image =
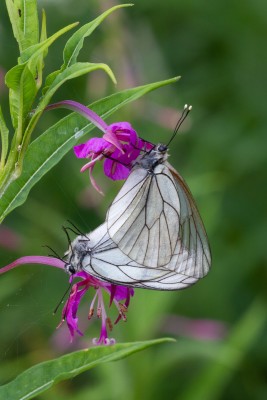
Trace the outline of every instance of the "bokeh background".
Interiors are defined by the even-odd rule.
[[[115,327],[113,334],[120,343],[169,336],[177,339],[175,344],[161,345],[118,362],[101,366],[74,379],[62,383],[38,398],[63,400],[104,399],[177,399],[181,400],[208,399],[267,399],[266,233],[267,123],[266,100],[266,70],[267,3],[259,0],[246,0],[241,2],[192,0],[136,1],[134,7],[118,11],[109,17],[87,41],[80,57],[83,61],[106,62],[111,66],[118,80],[117,88],[113,87],[103,73],[95,73],[66,84],[53,100],[73,99],[86,104],[119,90],[179,75],[183,78],[171,87],[163,88],[124,108],[110,118],[110,122],[129,120],[144,139],[167,142],[184,103],[193,104],[193,111],[171,146],[171,162],[187,181],[197,202],[209,236],[213,257],[212,270],[206,278],[193,287],[181,292],[157,292],[137,290],[129,310],[128,321]],[[91,338],[98,335],[100,324],[96,321],[89,325],[86,319],[90,296],[86,299],[80,312],[82,328],[86,335],[71,345],[65,329],[55,330],[61,315],[52,316],[52,312],[67,286],[67,276],[49,267],[32,265],[19,268],[0,278],[0,380],[3,384],[31,365],[91,344]],[[107,208],[121,184],[104,179],[100,166],[95,175],[107,194],[103,200],[90,186],[88,176],[78,172],[83,163],[70,153],[32,190],[26,203],[11,214],[0,228],[1,266],[23,255],[47,254],[46,243],[62,254],[67,246],[61,227],[69,218],[84,231],[91,231],[103,221]],[[46,8],[49,34],[74,21],[86,23],[117,2],[113,1],[40,0],[39,5]],[[6,71],[14,65],[18,53],[3,1],[0,14],[0,97],[4,113],[8,112],[8,100],[3,78]],[[47,73],[61,65],[62,48],[65,38],[61,38],[51,49],[45,65]],[[49,113],[40,121],[35,136],[68,112],[58,110]]]

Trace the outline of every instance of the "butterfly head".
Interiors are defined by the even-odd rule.
[[[82,266],[84,258],[90,256],[90,249],[88,246],[89,239],[84,237],[85,236],[79,235],[72,243],[71,242],[68,250],[65,254],[66,260],[65,267],[65,271],[70,275],[72,275],[79,272],[83,270]]]
[[[165,153],[166,154],[168,150],[168,146],[164,144],[159,144],[155,147],[154,151],[156,152],[164,158]]]
[[[136,163],[135,165],[139,166],[139,167],[143,168],[152,173],[155,167],[158,165],[163,163],[167,160],[168,156],[168,146],[167,146],[163,144],[158,144],[148,152],[143,155],[142,156]]]

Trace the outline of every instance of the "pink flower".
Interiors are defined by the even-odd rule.
[[[119,122],[108,125],[93,111],[78,102],[68,100],[49,105],[46,109],[52,109],[60,107],[68,108],[81,114],[90,121],[104,133],[102,138],[90,138],[87,142],[74,147],[74,153],[79,158],[85,158],[91,160],[82,167],[81,172],[88,170],[91,182],[95,189],[102,194],[103,194],[93,177],[92,172],[96,162],[105,159],[104,164],[104,171],[105,175],[114,180],[122,180],[128,177],[133,162],[139,155],[141,150],[150,150],[154,145],[139,138],[136,132],[128,122]]]
[[[97,299],[96,313],[97,317],[101,319],[101,330],[99,338],[93,339],[93,344],[98,345],[104,344],[107,345],[116,343],[114,338],[108,338],[108,330],[112,330],[112,324],[110,319],[107,315],[104,303],[102,291],[103,290],[109,294],[110,298],[109,306],[114,303],[118,311],[118,316],[115,322],[115,324],[121,319],[126,320],[126,314],[130,301],[130,297],[134,295],[134,289],[105,282],[95,278],[83,271],[71,275],[70,282],[72,282],[74,278],[79,278],[80,281],[72,285],[71,291],[70,295],[63,308],[62,313],[62,320],[58,327],[59,327],[66,321],[72,341],[76,332],[76,334],[83,335],[78,326],[78,318],[77,314],[80,303],[87,291],[91,288],[95,290],[96,292],[89,308],[88,319],[91,319],[94,314],[96,301]],[[24,257],[21,257],[10,264],[0,269],[0,274],[4,273],[20,265],[32,263],[35,264],[44,264],[56,267],[64,270],[66,263],[63,261],[57,258],[47,256],[28,256]]]
[[[73,285],[71,291],[69,298],[64,307],[62,313],[63,318],[61,323],[66,320],[72,340],[76,332],[78,335],[83,335],[78,326],[78,321],[77,312],[81,300],[91,286],[96,292],[89,308],[88,319],[92,318],[95,312],[95,304],[97,299],[96,313],[97,317],[102,319],[100,337],[93,339],[93,344],[114,344],[116,339],[108,339],[108,330],[112,330],[112,323],[106,312],[103,297],[102,290],[106,291],[110,296],[110,306],[113,301],[119,312],[117,320],[114,322],[117,323],[121,318],[126,321],[126,313],[130,301],[130,297],[134,295],[134,291],[132,288],[111,284],[97,279],[83,271],[71,276],[70,281],[75,277],[82,279]],[[119,302],[125,300],[124,304]]]

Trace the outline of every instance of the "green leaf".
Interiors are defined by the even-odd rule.
[[[8,149],[8,139],[9,131],[6,125],[2,111],[1,106],[0,109],[0,125],[1,143],[1,157],[0,168],[3,168],[5,161]]]
[[[47,390],[57,383],[64,380],[73,378],[83,372],[103,363],[120,360],[133,354],[155,345],[168,342],[172,342],[175,340],[167,338],[142,342],[118,344],[110,346],[100,346],[82,350],[68,354],[53,360],[41,363],[25,371],[14,380],[7,384],[0,387],[0,399],[25,400],[33,398]]]
[[[65,33],[70,30],[76,26],[77,26],[78,22],[69,25],[61,29],[51,36],[45,40],[35,45],[31,46],[22,52],[20,58],[20,63],[30,62],[34,64],[34,62],[38,57],[41,53],[45,52],[51,45],[53,42]]]
[[[80,51],[83,46],[84,39],[90,35],[100,24],[104,19],[114,11],[120,8],[132,6],[132,4],[122,4],[124,5],[119,5],[111,8],[102,14],[94,20],[86,24],[73,34],[67,42],[64,49],[63,54],[64,63],[59,70],[53,72],[47,76],[46,81],[44,87],[42,91],[43,95],[46,93],[52,83],[59,73],[68,67],[76,63],[78,55]]]
[[[39,24],[37,8],[37,1],[35,0],[28,0],[23,2],[22,14],[21,19],[23,21],[24,43],[24,47],[25,49],[29,47],[38,43],[39,39]]]
[[[49,88],[57,76],[61,71],[60,69],[55,71],[54,71],[47,76],[45,82],[44,87],[42,89],[42,95],[45,95],[46,93],[49,89]]]
[[[48,52],[48,48],[45,48],[39,57],[37,63],[37,75],[36,84],[38,91],[41,86],[42,84],[42,72],[44,65],[44,59],[46,56]],[[46,21],[46,15],[44,10],[42,10],[42,21],[40,38],[40,42],[44,42],[47,38]]]
[[[17,65],[7,72],[5,80],[7,85],[11,89],[10,98],[10,109],[13,125],[16,129],[23,118],[29,112],[35,98],[37,91],[37,84],[35,80],[36,70],[38,62],[50,45],[60,36],[78,24],[74,23],[64,28],[57,32],[49,38],[38,44],[30,47],[21,54],[20,61],[22,64]]]
[[[23,26],[22,15],[22,9],[23,7],[22,0],[16,0],[15,2],[12,0],[6,0],[7,12],[8,10],[9,17],[12,27],[14,36],[18,43],[21,52],[24,48],[24,35],[22,27]]]
[[[72,113],[59,121],[31,143],[26,152],[23,171],[20,177],[10,185],[1,199],[0,204],[0,222],[15,208],[22,204],[26,199],[32,187],[54,166],[59,162],[62,158],[78,141],[82,136],[87,135],[94,127],[90,122],[80,115],[76,113]],[[177,81],[179,77],[130,89],[114,94],[94,103],[90,107],[103,118],[105,118],[125,105],[139,98],[148,92]]]
[[[80,51],[83,46],[84,39],[90,35],[100,24],[104,19],[114,11],[120,8],[132,6],[134,4],[121,4],[123,5],[118,5],[111,8],[106,11],[94,20],[86,24],[73,34],[67,42],[65,46],[63,54],[64,62],[63,66],[62,66],[61,70],[66,68],[76,63],[78,55]]]
[[[46,21],[46,14],[44,8],[42,11],[42,23],[41,27],[40,42],[44,42],[47,38],[47,34]],[[45,49],[43,52],[43,57],[45,57],[47,55],[48,51],[48,49]]]
[[[28,68],[26,64],[22,65],[18,65],[14,67],[8,71],[5,78],[6,84],[10,89],[10,111],[14,128],[17,128],[19,124],[19,120],[22,124],[22,121],[26,116],[31,109],[35,96],[37,91],[34,77],[32,73]]]
[[[106,64],[98,63],[92,63],[84,62],[82,63],[76,63],[63,71],[59,73],[52,83],[38,107],[38,109],[45,107],[48,103],[53,95],[58,89],[58,88],[68,80],[70,80],[88,73],[99,69],[103,69],[110,77],[113,82],[116,83],[116,80],[110,68]]]
[[[37,0],[26,0],[28,1],[18,0],[13,1],[11,0],[6,0],[6,4],[14,35],[19,45],[19,48],[21,52],[31,46],[38,43],[39,35],[39,25],[37,9]]]

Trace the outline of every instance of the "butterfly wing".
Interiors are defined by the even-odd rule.
[[[211,265],[211,254],[205,229],[189,188],[183,179],[169,163],[157,165],[152,174],[144,168],[136,168],[131,173],[109,209],[107,216],[108,232],[112,240],[116,243],[120,250],[135,262],[149,268],[158,268],[162,267],[193,277],[199,278],[206,275]]]
[[[86,236],[90,239],[88,242],[88,255],[84,256],[80,262],[83,270],[99,279],[116,284],[135,287],[158,290],[174,290],[183,289],[195,283],[199,279],[196,277],[191,277],[165,267],[159,268],[152,268],[146,267],[132,260],[117,247],[110,237],[107,231],[107,224],[106,222]],[[175,253],[175,257],[180,257],[180,263],[186,260],[188,264],[188,255]]]
[[[178,259],[173,258],[170,268],[174,268],[177,272],[185,274],[189,276],[193,276],[201,278],[207,274],[211,265],[211,253],[205,228],[195,202],[189,188],[184,180],[176,170],[167,162],[166,165],[173,176],[180,203],[180,216],[179,221],[180,227],[179,232],[179,238],[181,242],[181,252],[187,251],[191,258],[188,262],[180,263]]]
[[[111,238],[118,246],[121,251],[136,262],[146,267],[153,268],[161,267],[169,263],[175,251],[177,243],[181,235],[180,228],[180,201],[178,192],[174,181],[174,177],[167,166],[163,164],[159,164],[154,169],[152,174],[146,169],[140,167],[133,169],[122,188],[116,197],[109,209],[107,215],[108,232]]]

